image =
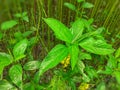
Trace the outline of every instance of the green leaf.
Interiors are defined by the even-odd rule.
[[[50,69],[54,67],[62,61],[68,54],[68,48],[65,46],[61,44],[59,44],[55,46],[48,54],[43,61],[40,66],[39,75],[41,75],[46,71],[49,69]]]
[[[0,52],[0,65],[2,66],[6,66],[12,63],[13,59],[12,56],[3,52]]]
[[[4,66],[0,66],[0,76],[3,72]]]
[[[71,90],[76,90],[76,83],[74,81],[70,80],[69,83],[70,87],[71,85]]]
[[[75,5],[71,4],[72,3],[65,2],[64,5],[65,6],[74,11],[76,10],[76,9]]]
[[[0,53],[0,74],[1,74],[5,66],[6,66],[12,63],[13,59],[11,55],[1,52]]]
[[[120,62],[120,58],[115,59],[119,62]]]
[[[22,34],[24,38],[25,36],[25,38],[31,35],[34,31],[27,31]]]
[[[106,90],[105,82],[99,82],[101,83],[97,86],[96,90]]]
[[[23,20],[27,22],[29,22],[29,20],[28,16],[25,16],[21,18],[23,19]]]
[[[91,17],[88,21],[89,25],[93,23],[94,21],[93,17],[92,19]]]
[[[84,73],[85,66],[83,62],[80,60],[78,60],[77,67],[81,74],[83,75]]]
[[[106,74],[111,75],[113,73],[113,69],[108,66],[106,66],[105,69],[105,71],[101,71],[100,73],[102,74]]]
[[[19,31],[14,33],[14,37],[18,40],[20,40],[24,37],[22,37],[22,33]]]
[[[116,50],[115,54],[115,58],[116,58],[120,57],[120,47]]]
[[[90,82],[90,78],[84,73],[82,78],[84,82]]]
[[[25,21],[28,22],[29,22],[28,15],[27,17],[27,12],[23,12],[21,13],[17,13],[14,15],[16,18],[20,18]]]
[[[85,60],[85,59],[89,60],[93,59],[92,58],[90,54],[81,52],[80,54],[80,58],[79,56],[80,60]]]
[[[22,17],[22,14],[20,13],[16,13],[14,16],[18,18]]]
[[[80,38],[82,34],[84,29],[84,24],[82,19],[79,19],[75,21],[72,25],[71,29],[70,29],[73,35],[73,41],[71,42],[73,42],[79,38],[79,36]]]
[[[26,70],[34,70],[39,68],[40,66],[40,62],[38,61],[30,61],[26,63],[23,68]]]
[[[16,90],[18,89],[14,89],[16,88],[6,80],[0,80],[0,90]]]
[[[97,78],[98,76],[96,70],[95,71],[94,67],[90,66],[86,66],[85,69],[86,72],[91,79]]]
[[[117,68],[117,61],[113,55],[109,55],[108,62],[107,61],[107,66],[111,68]]]
[[[84,8],[91,8],[95,6],[93,4],[88,2],[84,2],[82,6]]]
[[[99,34],[101,34],[101,30],[99,29],[100,30],[92,31],[91,33],[91,31],[82,35],[77,41],[78,42],[79,42],[85,39],[89,39],[87,38],[94,36],[92,37],[98,38],[104,40],[104,37]]]
[[[13,54],[15,58],[16,61],[21,59],[25,57],[24,53],[26,49],[28,44],[28,40],[26,39],[25,39],[21,41],[16,44],[13,49]]]
[[[20,88],[22,88],[22,66],[18,64],[13,66],[12,66],[9,71],[9,74],[10,78],[14,84],[15,84]]]
[[[118,83],[119,85],[120,83],[120,72],[119,71],[115,71],[114,74],[116,79]]]
[[[85,1],[83,0],[77,0],[78,3]]]
[[[35,88],[33,84],[31,83],[27,83],[23,86],[23,90],[35,90]]]
[[[38,37],[36,35],[35,37],[31,37],[29,41],[29,44],[27,45],[31,46],[35,45],[37,43],[38,39]]]
[[[71,60],[71,64],[72,70],[73,70],[78,60],[79,47],[76,45],[72,45],[69,47],[69,51]]]
[[[7,30],[13,27],[18,24],[18,22],[14,20],[10,20],[10,21],[3,22],[1,25],[1,29],[3,30]]]
[[[114,52],[114,50],[110,44],[108,44],[103,40],[95,40],[95,39],[91,37],[86,39],[85,39],[78,44],[84,49],[87,50],[87,51],[95,54],[104,55],[110,54]]]
[[[63,41],[69,42],[69,44],[72,40],[72,35],[69,29],[63,24],[59,21],[55,19],[51,18],[46,18],[48,19],[44,19],[44,20],[54,32],[57,38]]]
[[[24,12],[20,13],[16,13],[14,16],[18,18],[19,18],[23,17],[27,15],[27,12]]]

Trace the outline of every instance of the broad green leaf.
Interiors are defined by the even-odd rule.
[[[40,78],[39,73],[39,71],[37,71],[34,76],[34,79],[32,80],[36,83],[39,83]]]
[[[46,18],[48,19],[44,19],[44,20],[54,32],[57,38],[63,41],[69,42],[69,44],[72,40],[72,35],[69,29],[63,24],[59,21],[55,19],[51,18]]]
[[[30,38],[28,46],[32,46],[36,44],[38,40],[38,37],[34,36],[36,37],[32,37]]]
[[[69,51],[71,60],[71,64],[72,70],[73,70],[78,60],[79,47],[76,45],[72,45],[69,47]]]
[[[77,65],[78,70],[79,70],[82,75],[84,74],[85,65],[84,64],[81,60],[78,60]]]
[[[21,18],[23,19],[23,20],[27,22],[29,22],[29,20],[28,16],[25,16]]]
[[[114,74],[116,79],[119,84],[120,84],[120,72],[119,71],[115,71]]]
[[[117,61],[113,55],[109,55],[108,62],[107,61],[107,66],[111,68],[117,68]]]
[[[89,20],[85,19],[81,18],[83,19],[81,19],[83,23],[85,28],[88,28],[84,30],[88,32],[91,31],[92,31],[92,25],[91,25],[93,22],[94,21],[93,18],[87,19]]]
[[[88,28],[89,28],[90,24],[87,19],[81,18],[82,22],[83,22],[85,27]]]
[[[15,32],[14,35],[15,39],[20,40],[23,38],[22,35],[23,34],[19,31],[17,32]]]
[[[69,85],[71,86],[71,90],[76,90],[77,86],[76,88],[76,84],[73,80],[69,80]],[[65,89],[64,88],[64,90],[65,90]]]
[[[104,55],[110,54],[114,52],[114,50],[110,44],[108,44],[103,40],[95,40],[95,39],[91,37],[86,39],[85,39],[79,43],[80,46],[87,51],[95,54]]]
[[[22,86],[22,66],[18,64],[13,66],[12,66],[9,71],[9,74],[10,78],[14,84],[18,86],[20,89]]]
[[[25,36],[25,38],[31,35],[34,31],[27,31],[22,34],[24,38]]]
[[[35,90],[34,84],[30,83],[26,83],[25,85],[24,83],[23,90]]]
[[[82,77],[83,81],[86,82],[90,82],[90,78],[84,73]]]
[[[18,18],[22,17],[22,14],[20,13],[16,13],[14,16]]]
[[[105,69],[105,71],[102,71],[99,73],[111,75],[113,73],[113,69],[108,66],[106,66]]]
[[[4,68],[4,67],[12,63],[13,59],[11,55],[1,52],[0,53],[0,76],[2,72]]]
[[[12,63],[13,59],[12,56],[3,52],[0,52],[0,66],[6,66]]]
[[[92,36],[98,39],[100,39],[104,40],[104,37],[99,34],[101,34],[101,30],[100,29],[95,31],[94,31],[83,34],[77,41],[78,42],[83,41],[81,40],[87,39]]]
[[[92,18],[91,17],[88,21],[89,25],[93,23],[94,19]]]
[[[21,41],[16,44],[13,49],[13,54],[16,61],[21,59],[25,57],[25,55],[24,54],[28,44],[28,40],[26,39],[25,39]]]
[[[96,70],[95,71],[94,67],[90,66],[86,66],[85,69],[86,72],[91,79],[97,78],[98,76]]]
[[[30,61],[26,63],[23,68],[26,70],[34,70],[39,68],[40,66],[40,62],[38,61]]]
[[[77,0],[78,3],[85,1],[83,0]]]
[[[88,2],[84,2],[82,6],[84,8],[91,8],[95,6],[93,4]]]
[[[27,12],[23,12],[22,15],[22,16],[26,16],[27,14]]]
[[[84,29],[84,23],[82,19],[79,19],[75,21],[72,25],[71,29],[70,29],[73,35],[73,41],[71,42],[73,42],[79,38],[79,36],[80,38],[82,34]]]
[[[101,82],[97,87],[96,90],[106,90],[105,82]]]
[[[71,4],[72,3],[65,2],[64,5],[65,6],[74,11],[76,10],[76,9],[75,5]]]
[[[68,48],[65,46],[61,44],[59,44],[55,46],[48,54],[43,61],[40,66],[39,75],[41,75],[46,71],[49,69],[50,69],[54,67],[62,61],[68,54]]]
[[[0,80],[0,90],[16,90],[18,89],[14,89],[16,88],[6,80]]]
[[[85,59],[89,60],[93,59],[92,58],[90,54],[81,52],[80,54],[80,58],[79,56],[80,60],[85,60]]]
[[[115,54],[115,58],[116,58],[120,57],[120,47],[116,50]]]
[[[13,27],[18,24],[17,21],[13,20],[8,21],[4,22],[1,24],[1,29],[3,30],[7,30]]]

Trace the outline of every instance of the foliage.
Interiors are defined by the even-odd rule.
[[[71,22],[71,24],[67,26],[60,21],[54,18],[38,18],[43,20],[50,28],[46,27],[49,32],[46,36],[51,34],[49,30],[52,30],[56,38],[55,44],[54,48],[52,42],[50,43],[53,48],[50,50],[46,49],[49,48],[45,46],[46,41],[42,41],[41,34],[41,30],[39,35],[39,24],[39,20],[35,26],[29,26],[32,24],[29,21],[28,13],[26,12],[17,13],[14,15],[14,19],[6,21],[1,24],[0,38],[1,42],[5,43],[6,45],[1,47],[7,48],[6,53],[4,50],[0,52],[0,73],[1,77],[0,84],[0,90],[57,90],[89,90],[87,89],[94,90],[92,89],[99,90],[105,90],[108,88],[106,84],[111,84],[112,80],[106,80],[111,78],[115,80],[115,85],[117,82],[116,88],[119,89],[120,79],[120,48],[115,50],[112,46],[106,39],[104,35],[105,27],[95,27],[93,18],[88,18],[85,14],[84,9],[89,9],[95,6],[91,3],[87,2],[84,0],[77,0],[77,4],[81,6],[80,8],[72,3],[66,2],[63,4],[71,10],[75,12],[75,20]],[[34,50],[34,46],[37,44],[40,45],[41,43],[44,47],[44,50],[46,50],[45,56],[43,59],[41,55],[35,61],[35,57],[39,51]],[[43,47],[39,47],[40,51],[42,52]],[[40,27],[43,28],[42,24]],[[41,6],[43,4],[40,2]],[[35,51],[35,56],[33,54]],[[25,27],[26,24],[27,30]],[[44,11],[43,9],[44,13],[47,13]],[[81,12],[80,10],[81,7]],[[49,10],[48,13],[49,15]]]

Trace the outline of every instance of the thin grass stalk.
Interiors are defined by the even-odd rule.
[[[112,17],[111,16],[111,20],[110,20],[108,25],[107,28],[110,29],[111,27],[114,23],[116,17],[118,17],[118,9],[116,9]],[[109,30],[109,31],[110,31],[111,30]]]
[[[102,8],[100,7],[104,4],[102,2],[104,1],[100,0],[99,4],[98,4],[96,13],[94,15],[95,20],[98,20],[100,16],[101,13],[98,11]],[[98,23],[97,22],[97,24],[98,24]]]
[[[106,6],[103,11],[104,12],[101,16],[103,22],[100,23],[100,27],[101,26],[103,25],[105,20],[107,18],[107,14],[108,13],[104,14],[107,9],[107,12],[109,12],[111,8],[111,4],[114,3],[112,1],[110,2],[106,1],[107,5],[106,3]]]
[[[69,27],[70,20],[71,10],[68,10],[68,15],[67,20],[67,24]],[[71,0],[69,0],[69,3],[71,3]]]
[[[119,1],[120,0],[116,0],[111,8],[111,9],[103,25],[104,27],[107,26],[108,22],[109,21],[112,14],[116,6]]]
[[[39,37],[40,41],[44,48],[47,53],[48,51],[48,50],[45,44],[44,33],[44,27],[43,22],[41,22],[41,19],[42,15],[43,17],[43,11],[40,10],[43,10],[43,6],[42,2],[38,0],[37,0],[38,6],[39,15],[41,12],[41,15],[40,14],[39,19],[37,29],[38,29],[38,31],[40,26],[39,25],[41,25],[42,29],[42,36],[39,35]],[[41,6],[42,4],[42,7],[39,6]],[[40,24],[40,22],[42,23]],[[46,14],[45,13],[45,15],[46,15]],[[41,31],[40,30],[40,32],[41,32]],[[44,52],[43,51],[43,53],[44,53]]]
[[[5,0],[4,3],[5,6],[7,10],[7,12],[9,19],[12,19],[12,16],[10,12],[9,5],[7,1],[8,0]]]
[[[98,9],[99,3],[101,0],[95,0],[94,7],[92,10],[91,17],[92,18],[93,18],[95,14]]]
[[[51,35],[50,30],[50,29],[47,25],[47,45],[49,51],[50,49],[50,45],[51,37],[50,33]],[[51,0],[48,0],[47,3],[47,16],[50,17],[51,13],[51,8],[52,10],[51,5]]]

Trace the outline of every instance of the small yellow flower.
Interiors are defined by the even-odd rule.
[[[68,55],[68,56],[64,58],[65,59],[61,61],[61,63],[63,66],[63,68],[66,68],[70,63],[70,55]]]
[[[62,59],[61,64],[64,64],[66,62],[63,60]]]
[[[81,83],[81,84],[78,89],[79,90],[88,90],[90,86],[90,84],[85,83]]]

